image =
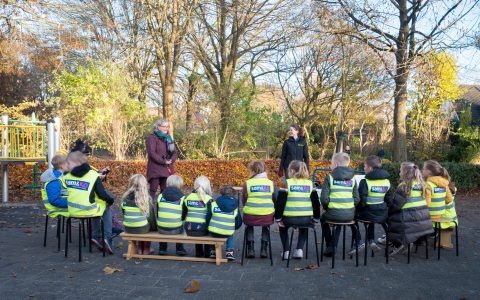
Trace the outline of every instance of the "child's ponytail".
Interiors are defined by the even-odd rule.
[[[212,195],[212,192],[210,183],[209,179],[205,176],[200,176],[195,180],[194,185],[195,192],[197,193],[204,203],[208,203],[209,197],[207,197]]]

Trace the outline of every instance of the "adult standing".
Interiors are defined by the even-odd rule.
[[[280,167],[278,172],[279,178],[284,176],[288,179],[288,174],[287,170],[289,165],[291,161],[296,160],[304,162],[309,170],[309,159],[308,146],[306,141],[304,132],[302,128],[296,124],[292,124],[289,131],[289,138],[284,141],[282,149],[281,160]]]
[[[177,158],[177,151],[172,137],[169,132],[170,128],[170,124],[168,120],[164,119],[160,119],[153,124],[153,131],[146,140],[147,158],[148,159],[147,166],[147,179],[150,185],[149,192],[152,198],[155,199],[155,195],[157,191],[159,185],[162,192],[166,187],[166,181],[168,177],[174,173],[174,163]]]

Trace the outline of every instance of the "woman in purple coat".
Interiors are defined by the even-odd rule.
[[[154,123],[153,128],[153,133],[149,135],[146,141],[147,156],[148,160],[147,165],[147,179],[150,186],[149,191],[152,198],[155,202],[155,195],[159,184],[162,192],[166,187],[166,181],[168,176],[174,174],[174,163],[177,158],[177,151],[173,139],[169,133],[170,125],[168,121],[169,120],[161,119]]]

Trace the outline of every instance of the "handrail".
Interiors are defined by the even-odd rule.
[[[36,160],[45,160],[47,153],[46,149],[47,133],[47,129],[45,125],[0,125],[0,160],[7,160],[12,159],[25,160],[29,159]]]

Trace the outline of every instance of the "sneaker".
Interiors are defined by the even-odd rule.
[[[235,260],[234,253],[234,251],[232,250],[228,250],[227,249],[226,254],[225,256],[227,260],[233,260],[231,261]]]
[[[365,249],[365,243],[362,243],[358,245],[358,251],[360,252],[361,250]],[[352,248],[348,253],[348,255],[354,255],[356,253],[356,249],[354,248]]]
[[[301,249],[296,249],[293,254],[292,257],[295,259],[302,259],[303,257],[303,250]]]
[[[105,248],[105,252],[111,255],[113,255],[114,254],[112,244],[112,242],[110,242],[106,239],[104,239],[103,247]]]
[[[212,258],[216,258],[216,255],[215,250],[210,250],[210,256],[208,257]]]
[[[123,232],[124,232],[124,230],[120,228],[112,227],[112,239],[116,238],[117,237]]]
[[[92,239],[90,240],[93,245],[100,251],[102,252],[103,250],[103,244],[98,241],[98,240],[94,238],[90,238]]]
[[[386,245],[386,235],[381,236],[383,237],[377,239],[377,243],[382,245]]]
[[[369,244],[370,249],[374,251],[375,252],[379,251],[382,249],[373,241],[375,240],[370,240],[368,244]]]
[[[289,253],[290,255],[289,251],[285,251],[281,253],[281,255],[282,259],[287,260],[289,259]]]
[[[408,249],[403,245],[401,245],[398,247],[392,246],[391,249],[389,256],[391,256],[395,255],[399,253],[403,253],[403,252]]]

